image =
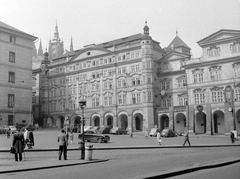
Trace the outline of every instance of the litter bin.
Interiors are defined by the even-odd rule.
[[[92,160],[93,150],[93,145],[89,145],[85,147],[85,160],[88,161]]]
[[[235,140],[239,139],[237,137],[237,131],[235,130],[230,131],[234,134],[234,136]]]

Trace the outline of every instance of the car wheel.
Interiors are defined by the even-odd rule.
[[[101,143],[102,141],[102,139],[100,138],[96,140],[98,141],[96,142]]]
[[[104,141],[104,143],[107,143],[109,141]]]

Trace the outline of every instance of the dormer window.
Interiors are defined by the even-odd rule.
[[[230,49],[232,53],[236,53],[240,52],[240,41],[235,41],[237,42],[233,42],[230,46]]]
[[[207,50],[208,57],[211,57],[220,56],[220,47],[214,46],[213,46],[208,49]]]

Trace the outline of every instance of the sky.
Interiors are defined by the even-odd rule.
[[[47,49],[49,40],[53,38],[56,24],[57,23],[60,38],[64,41],[64,48],[70,50],[70,42],[72,36],[74,50],[82,48],[86,45],[102,43],[140,33],[143,33],[143,29],[146,20],[150,30],[150,36],[155,40],[159,42],[162,48],[167,47],[175,37],[177,31],[179,36],[192,50],[193,57],[197,58],[201,56],[202,50],[196,42],[222,29],[240,30],[240,0],[0,0],[1,7],[0,16],[0,21],[41,39],[43,50]],[[37,49],[39,48],[39,39],[35,43]]]

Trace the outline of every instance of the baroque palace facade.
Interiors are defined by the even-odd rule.
[[[162,129],[170,127],[177,133],[181,133],[185,130],[198,134],[223,134],[228,133],[232,130],[236,130],[240,133],[240,45],[240,30],[221,30],[197,42],[203,50],[203,55],[199,58],[191,58],[191,48],[183,42],[177,34],[168,47],[162,49],[158,42],[149,35],[149,28],[146,23],[144,33],[130,36],[99,44],[88,45],[81,49],[69,52],[57,58],[49,60],[47,51],[40,67],[32,73],[39,76],[39,108],[38,123],[44,127],[64,127],[64,119],[68,118],[70,126],[78,126],[81,122],[77,116],[82,114],[78,103],[82,98],[88,102],[85,112],[86,125],[97,126],[115,126],[134,131],[150,130],[153,126]]]

